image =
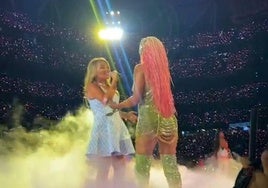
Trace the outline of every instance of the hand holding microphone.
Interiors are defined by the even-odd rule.
[[[119,77],[119,73],[115,70],[113,72],[112,70],[109,74],[112,80],[112,81],[117,82]]]

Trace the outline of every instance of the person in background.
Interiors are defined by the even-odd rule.
[[[136,140],[135,138],[136,153],[135,157],[136,161],[135,169],[139,182],[140,187],[148,187],[149,185],[150,170],[153,152],[154,149],[157,143],[159,144],[159,151],[165,176],[170,188],[173,187],[180,188],[182,184],[180,174],[178,168],[176,156],[176,148],[178,140],[178,126],[171,87],[171,78],[166,50],[162,42],[155,37],[149,36],[141,40],[139,50],[141,64],[137,64],[134,69],[134,75],[133,94],[127,99],[118,104],[111,103],[110,106],[115,109],[119,109],[132,107],[138,104],[138,120],[136,130]]]
[[[226,139],[223,131],[218,131],[220,132],[217,132],[215,139],[214,151],[214,155],[216,159],[217,169],[226,174],[229,172],[230,164],[230,159],[232,158],[231,151],[229,147],[228,142]]]
[[[130,135],[126,126],[122,119],[123,118],[132,122],[136,122],[137,118],[134,112],[124,112],[112,109],[106,104],[110,101],[117,103],[119,102],[119,94],[117,90],[118,74],[116,71],[111,72],[109,64],[107,60],[101,57],[99,58],[95,58],[90,61],[88,65],[84,81],[84,94],[94,115],[94,123],[91,132],[90,139],[87,151],[87,158],[95,162],[97,165],[96,187],[104,187],[108,185],[108,176],[110,167],[112,166],[114,170],[114,179],[115,187],[120,187],[120,183],[124,180],[126,161],[126,156],[133,155],[135,154],[135,152]]]
[[[246,157],[242,157],[235,153],[233,154],[236,156],[236,160],[240,162],[242,164],[242,168],[238,175],[237,176],[234,187],[232,188],[264,188],[268,187],[268,146],[266,146],[266,147],[262,153],[260,159],[256,159],[255,161],[251,162]]]

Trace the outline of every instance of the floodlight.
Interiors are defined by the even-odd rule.
[[[123,30],[121,28],[117,27],[112,27],[110,28],[106,28],[99,31],[99,33],[98,33],[100,38],[104,40],[120,40],[122,38],[123,34]]]

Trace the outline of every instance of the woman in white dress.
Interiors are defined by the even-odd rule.
[[[98,165],[98,169],[96,179],[97,187],[102,187],[107,185],[109,171],[111,166],[114,168],[114,183],[118,183],[123,179],[125,172],[125,156],[134,155],[135,152],[130,135],[126,126],[122,119],[128,120],[134,122],[137,120],[135,113],[131,112],[125,112],[114,110],[107,105],[108,101],[119,102],[119,94],[117,90],[118,75],[116,71],[111,72],[109,64],[107,60],[103,58],[94,58],[89,62],[84,82],[84,94],[89,103],[89,104],[94,116],[94,121],[90,137],[87,153],[88,158]]]

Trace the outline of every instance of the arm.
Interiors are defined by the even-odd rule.
[[[112,101],[114,95],[117,89],[118,75],[118,73],[116,72],[111,72],[111,77],[112,79],[111,84],[108,88],[106,92],[107,93],[104,93],[103,99],[103,103],[106,104],[110,101]]]
[[[129,108],[134,106],[138,104],[141,99],[142,95],[144,91],[145,84],[145,80],[143,72],[141,65],[142,64],[139,64],[135,66],[134,73],[134,85],[133,92],[132,96],[131,96],[127,99],[123,101],[114,107],[119,109],[124,108]]]

